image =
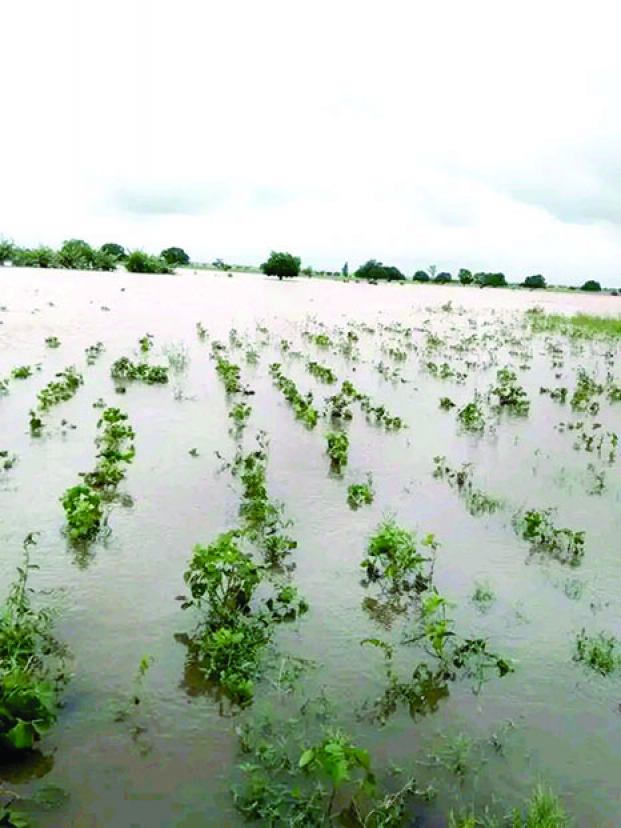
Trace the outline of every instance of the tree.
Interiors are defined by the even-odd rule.
[[[348,262],[346,261],[343,266],[341,271],[341,275],[345,278],[348,278],[349,274],[349,269]]]
[[[260,268],[263,273],[268,276],[276,276],[281,280],[284,278],[290,278],[298,276],[300,272],[301,259],[289,253],[272,251],[267,261],[261,264]]]
[[[120,260],[126,258],[126,253],[124,247],[118,244],[114,243],[106,243],[99,248],[103,253],[107,254],[113,257],[117,260]]]
[[[597,292],[601,291],[601,287],[600,283],[594,280],[588,280],[579,288],[583,291]]]
[[[13,255],[15,251],[15,248],[13,243],[7,239],[0,237],[0,266],[4,265],[5,261],[12,260]]]
[[[125,266],[129,272],[140,273],[172,273],[171,269],[165,260],[160,257],[150,255],[142,251],[138,250],[132,252],[128,257]]]
[[[546,282],[544,277],[540,274],[537,274],[526,277],[522,285],[523,287],[537,289],[546,289]]]
[[[171,267],[175,267],[190,264],[190,259],[187,253],[181,247],[171,247],[161,251],[160,257]]]
[[[447,283],[452,281],[452,275],[448,272],[441,272],[434,277],[434,282],[439,283]]]
[[[419,270],[414,273],[413,277],[413,281],[423,283],[430,282],[430,277],[428,273],[422,270]]]
[[[470,284],[474,281],[473,275],[469,269],[461,268],[458,273],[458,278],[461,284],[465,285]]]
[[[503,273],[495,273],[479,272],[474,275],[474,281],[481,287],[499,287],[506,286],[506,279]]]
[[[405,280],[405,276],[395,266],[386,266],[374,259],[368,261],[357,269],[354,275],[357,278],[361,278],[369,280],[400,281]]]

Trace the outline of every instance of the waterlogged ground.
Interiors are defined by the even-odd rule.
[[[18,456],[13,467],[0,472],[0,600],[21,560],[21,541],[30,532],[39,531],[31,580],[37,602],[57,608],[56,635],[71,651],[71,675],[57,723],[26,763],[2,766],[4,786],[23,798],[35,824],[84,826],[239,825],[229,788],[240,781],[237,729],[267,711],[280,722],[307,699],[329,699],[332,721],[369,753],[381,788],[396,792],[412,775],[421,791],[431,785],[436,797],[409,799],[406,824],[445,826],[450,810],[473,806],[499,816],[525,800],[540,780],[554,789],[579,826],[617,826],[621,819],[621,679],[618,672],[602,676],[573,659],[578,632],[621,635],[618,597],[621,586],[619,449],[609,435],[621,432],[621,402],[611,402],[611,388],[621,383],[618,343],[533,332],[524,311],[538,304],[550,312],[615,313],[615,298],[439,287],[375,286],[306,280],[280,283],[252,275],[181,274],[173,277],[0,270],[0,380],[20,365],[41,365],[29,379],[9,379],[7,395],[0,398],[0,448]],[[268,488],[292,523],[286,531],[298,542],[291,579],[311,607],[302,620],[279,626],[265,656],[265,676],[256,685],[253,705],[241,711],[204,685],[181,639],[195,629],[196,615],[182,610],[183,578],[194,545],[238,525],[239,486],[222,464],[236,452],[227,412],[239,398],[253,407],[242,445],[250,452],[261,428],[269,435]],[[395,644],[395,669],[404,682],[422,657],[419,647],[400,643],[413,625],[411,613],[391,616],[376,585],[364,586],[360,564],[375,526],[389,514],[402,526],[437,537],[434,586],[448,601],[457,634],[484,639],[516,669],[502,678],[492,674],[482,686],[462,675],[421,714],[411,716],[401,700],[379,721],[368,714],[388,686],[381,649],[359,643],[370,637]],[[66,540],[60,496],[94,465],[98,398],[125,410],[136,433],[136,455],[120,488],[134,504],[113,506],[106,535],[78,551]],[[314,430],[303,427],[267,370],[276,361],[321,413],[345,379],[408,426],[392,431],[368,421],[357,403],[343,428],[349,436],[349,458],[341,476],[330,471],[323,435],[334,427],[322,416]],[[574,567],[532,549],[512,525],[517,512],[554,508],[554,526],[584,532],[584,555]],[[116,393],[109,366],[121,356],[139,360],[138,339],[153,334],[150,364],[172,364],[168,385],[129,383],[125,394]],[[73,398],[50,409],[42,436],[31,437],[28,413],[44,385],[71,364],[85,377]],[[463,487],[433,475],[437,455],[454,470],[470,462],[473,488],[502,501],[495,512],[477,514]],[[213,340],[221,341],[253,395],[228,399],[211,357]],[[531,407],[521,416],[497,405],[498,370],[510,366]],[[353,512],[347,505],[347,486],[371,473],[374,502]],[[580,369],[603,386],[574,411],[571,404]],[[456,413],[479,395],[484,429],[469,432]],[[125,717],[141,657],[152,658],[135,707]],[[325,385],[305,369],[309,359],[330,367],[339,381]],[[288,656],[309,660],[293,690],[283,677],[293,663]],[[85,348],[101,341],[106,350],[87,366]],[[471,600],[478,584],[493,595],[487,605]],[[539,389],[568,388],[565,404]],[[323,332],[331,339],[323,349],[308,337]],[[457,404],[446,411],[438,406],[443,396]],[[209,331],[204,341],[196,335],[197,321]],[[259,356],[255,365],[245,358],[250,347]],[[44,344],[53,335],[61,341],[56,349]],[[228,340],[233,327],[244,344]]]

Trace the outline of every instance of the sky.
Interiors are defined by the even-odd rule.
[[[300,254],[304,264],[336,271],[347,261],[350,271],[371,257],[399,267],[408,275],[431,264],[454,273],[459,269],[503,271],[511,282],[539,272],[554,284],[579,284],[592,277],[608,286],[621,287],[621,58],[618,43],[621,7],[617,2],[437,0],[311,0],[3,0],[1,25],[0,234],[22,245],[59,245],[65,238],[83,238],[96,246],[110,241],[155,252],[172,245],[184,247],[194,261],[259,264],[274,249]]]

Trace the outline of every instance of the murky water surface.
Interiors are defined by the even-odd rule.
[[[194,324],[203,322],[212,339],[227,340],[230,327],[257,340],[257,322],[269,329],[269,344],[260,346],[258,365],[246,364],[243,351],[231,351],[254,395],[247,445],[259,427],[269,433],[269,492],[283,503],[298,545],[294,581],[312,608],[300,623],[278,629],[276,650],[317,661],[305,682],[334,702],[340,725],[371,752],[379,777],[390,786],[391,763],[416,774],[420,785],[436,784],[437,802],[421,809],[420,824],[442,826],[455,803],[488,805],[499,814],[523,800],[540,779],[556,789],[580,826],[615,826],[621,823],[621,679],[598,676],[572,661],[576,634],[583,628],[621,635],[618,599],[621,583],[620,466],[574,448],[575,432],[558,430],[559,422],[585,421],[621,433],[621,405],[602,402],[598,415],[579,415],[538,392],[541,386],[574,388],[580,366],[603,381],[609,371],[621,382],[617,349],[601,342],[572,344],[561,336],[562,365],[555,365],[543,336],[530,337],[522,312],[538,303],[549,311],[615,313],[617,299],[579,295],[411,286],[375,286],[306,280],[279,283],[252,275],[181,274],[173,277],[0,270],[0,379],[18,365],[40,363],[41,370],[25,381],[11,380],[9,394],[0,399],[0,446],[19,455],[14,469],[0,473],[0,582],[2,594],[21,558],[21,541],[28,532],[39,531],[32,585],[58,608],[57,634],[71,649],[73,674],[57,724],[41,743],[42,759],[0,771],[11,790],[29,798],[46,785],[62,789],[52,809],[35,811],[36,824],[90,826],[241,825],[229,795],[237,757],[236,724],[253,715],[252,708],[238,715],[203,690],[186,663],[187,650],[174,636],[193,630],[194,618],[180,608],[184,572],[194,544],[236,525],[239,495],[214,452],[233,455],[225,395],[207,344],[198,340]],[[436,585],[453,604],[452,615],[463,634],[488,637],[494,649],[515,662],[515,673],[490,680],[477,695],[468,681],[454,682],[435,713],[413,720],[401,706],[383,726],[359,718],[362,706],[380,696],[386,684],[381,653],[359,645],[366,636],[400,642],[404,622],[385,627],[365,607],[359,567],[369,534],[386,514],[394,514],[402,525],[437,535]],[[136,456],[123,485],[134,506],[112,510],[108,538],[92,545],[90,558],[79,557],[64,539],[60,495],[94,464],[98,397],[127,411],[136,432]],[[324,441],[326,422],[307,432],[272,383],[267,366],[277,360],[302,391],[312,390],[318,407],[333,390],[305,371],[306,356],[325,364],[406,421],[408,427],[392,434],[367,423],[358,409],[349,427],[350,459],[342,479],[329,474]],[[532,557],[511,526],[511,517],[521,507],[555,507],[557,525],[586,531],[585,559],[578,569]],[[453,411],[439,410],[439,397],[450,396],[459,407],[490,387],[502,366],[512,364],[531,401],[529,417],[494,416],[482,437],[461,432]],[[183,342],[189,365],[165,386],[130,385],[124,395],[116,395],[109,364],[122,355],[136,356],[139,336],[153,334],[152,362],[167,362],[163,350]],[[435,455],[444,455],[453,467],[471,461],[477,487],[506,501],[495,515],[471,517],[457,491],[432,475]],[[52,409],[44,437],[32,439],[27,418],[39,390],[58,372],[73,363],[85,378],[75,398]],[[359,330],[359,361],[309,343],[301,334],[319,323],[346,331],[349,323],[373,325],[375,334]],[[117,722],[142,655],[153,657],[137,722]],[[463,783],[429,758],[448,749],[461,734],[473,743]],[[448,342],[429,358],[468,373],[464,383],[436,378],[424,368],[427,329]],[[375,502],[355,513],[346,506],[346,487],[369,473],[374,476]],[[482,614],[471,601],[476,582],[488,582],[496,598],[488,612]],[[87,366],[83,349],[101,340],[106,349],[95,365]],[[411,671],[417,654],[401,647],[398,664]],[[305,358],[280,353],[280,338],[287,338]],[[380,360],[400,373],[394,382],[376,370]],[[453,347],[475,332],[477,345],[461,353]],[[604,491],[592,494],[594,474],[604,471]],[[403,362],[386,352],[412,342]],[[268,681],[257,688],[255,707],[270,695]],[[51,351],[43,341],[54,334],[62,343]],[[414,329],[410,336],[393,329],[395,322]]]

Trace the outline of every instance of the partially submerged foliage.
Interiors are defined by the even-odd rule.
[[[326,452],[330,460],[332,468],[337,471],[341,470],[343,466],[347,465],[348,460],[349,440],[347,435],[343,432],[330,432],[326,434]]]
[[[435,456],[434,460],[435,468],[433,474],[435,478],[446,480],[452,488],[456,489],[464,501],[469,512],[473,516],[478,516],[484,514],[491,514],[503,507],[503,501],[476,488],[472,481],[472,464],[464,463],[460,469],[453,468],[446,463],[446,458],[442,456]]]
[[[166,384],[168,381],[168,370],[167,366],[150,365],[144,362],[138,363],[134,363],[127,357],[121,357],[112,364],[111,371],[111,375],[115,380],[128,381],[139,381],[148,384]]]
[[[0,754],[4,756],[8,750],[21,751],[30,749],[56,721],[57,696],[63,677],[61,650],[52,633],[52,617],[49,610],[33,608],[30,596],[32,591],[28,584],[29,573],[38,567],[30,562],[30,548],[36,541],[31,533],[24,541],[24,561],[17,571],[17,576],[0,608]]]
[[[285,376],[282,372],[282,366],[278,363],[274,363],[269,366],[269,371],[275,384],[283,394],[285,398],[292,407],[296,418],[302,421],[305,426],[310,429],[315,427],[319,419],[319,415],[313,404],[313,396],[310,391],[305,395],[301,394],[293,381]]]
[[[351,484],[348,488],[347,502],[351,509],[355,510],[364,505],[368,505],[372,503],[374,498],[374,490],[371,476],[369,473],[366,483],[357,483]]]
[[[513,525],[516,531],[522,538],[530,543],[531,554],[553,558],[563,564],[567,564],[573,567],[580,565],[584,554],[585,531],[574,531],[567,528],[556,528],[552,518],[554,512],[550,509],[539,510],[531,509],[516,513],[513,519]]]
[[[398,525],[393,518],[387,518],[378,527],[369,540],[366,556],[361,565],[369,581],[378,581],[390,591],[399,592],[414,590],[418,592],[428,589],[437,544],[433,535],[429,534],[423,537],[419,543],[414,533]],[[419,545],[426,553],[419,551]]]
[[[604,676],[621,669],[621,644],[615,636],[600,632],[594,635],[587,634],[585,629],[581,630],[576,639],[574,659],[583,663],[591,669]]]

